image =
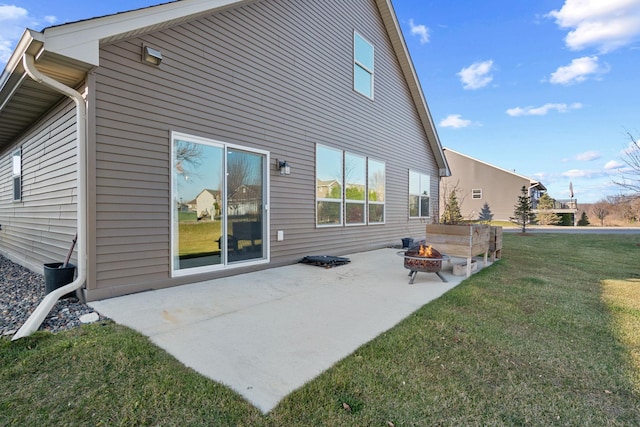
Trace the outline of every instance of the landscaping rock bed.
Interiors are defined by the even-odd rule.
[[[45,294],[44,276],[33,272],[0,256],[0,336],[11,336],[15,334],[42,300]],[[39,330],[47,330],[53,333],[78,327],[82,324],[81,318],[86,323],[97,320],[103,320],[107,318],[100,315],[87,305],[82,303],[77,298],[73,297],[59,300],[45,319]],[[93,313],[93,316],[86,316]]]

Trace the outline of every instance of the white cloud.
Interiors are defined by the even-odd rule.
[[[468,67],[463,69],[457,74],[463,84],[464,89],[478,89],[486,86],[493,80],[493,76],[490,74],[493,69],[493,60],[486,60],[486,61],[474,63]]]
[[[601,158],[601,154],[599,152],[595,151],[586,151],[588,152],[581,153],[576,156],[576,160],[581,161],[592,161]]]
[[[574,103],[570,105],[563,103],[548,103],[540,107],[532,107],[532,106],[521,108],[523,107],[517,107],[509,109],[505,112],[509,115],[513,117],[523,116],[538,115],[546,115],[549,111],[556,110],[557,112],[564,113],[574,109],[578,109],[582,108],[582,103]]]
[[[626,165],[623,163],[618,161],[612,160],[608,162],[607,162],[604,167],[606,170],[619,169],[624,167]]]
[[[23,19],[27,19],[28,14],[27,10],[23,8],[11,5],[0,5],[0,21],[14,21]]]
[[[35,18],[30,15],[27,9],[13,5],[0,4],[0,69],[3,68],[13,52],[15,45],[24,32],[26,28],[40,29],[43,20],[47,25],[51,25],[57,22],[56,16],[47,16],[41,19]]]
[[[429,30],[425,25],[415,25],[413,19],[409,19],[409,23],[411,30],[411,34],[418,36],[421,44],[425,44],[429,42],[430,35]]]
[[[596,47],[600,52],[605,53],[634,42],[640,38],[640,0],[566,0],[561,9],[549,12],[547,16],[555,19],[558,26],[564,29],[570,29],[565,39],[566,46],[574,50],[579,50],[589,47]]]
[[[443,127],[458,128],[464,128],[469,126],[473,123],[470,120],[462,119],[460,114],[453,114],[448,116],[444,119],[440,121],[439,125]]]
[[[571,178],[591,178],[597,175],[600,175],[600,173],[594,171],[586,170],[573,169],[562,173],[563,176]]]
[[[599,60],[597,56],[592,56],[590,57],[583,57],[572,60],[571,64],[560,67],[553,73],[552,73],[549,81],[554,84],[559,84],[568,85],[585,81],[589,75],[600,74],[608,72],[610,68],[606,67],[600,66],[598,62]]]

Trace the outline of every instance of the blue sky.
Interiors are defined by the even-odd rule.
[[[623,166],[623,152],[629,145],[628,131],[637,138],[640,132],[640,0],[432,0],[392,0],[443,146],[492,164],[541,181],[555,199],[569,198],[569,182],[573,185],[574,193],[579,202],[590,203],[622,192],[613,182]],[[162,0],[113,0],[92,2],[73,0],[0,0],[0,63],[3,67],[25,27],[39,30],[48,26],[158,4]]]

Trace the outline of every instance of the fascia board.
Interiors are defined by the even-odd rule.
[[[432,149],[436,157],[436,161],[439,167],[439,174],[442,178],[451,175],[449,166],[443,151],[443,148],[441,143],[425,98],[401,29],[394,10],[391,0],[376,0],[378,8],[381,13],[387,32],[390,38],[398,60],[402,69],[414,102]]]

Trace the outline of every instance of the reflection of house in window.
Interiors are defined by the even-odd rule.
[[[219,206],[220,198],[220,192],[216,190],[204,189],[196,196],[195,201],[195,209],[197,216],[199,219],[207,217],[213,219],[218,215],[217,208]]]
[[[238,216],[249,215],[256,215],[261,211],[262,197],[262,187],[258,185],[245,185],[243,184],[231,192],[228,197],[227,209],[228,215]]]
[[[318,191],[317,198],[329,198],[333,194],[337,193],[337,197],[341,197],[341,183],[336,180],[317,180],[317,193]]]

